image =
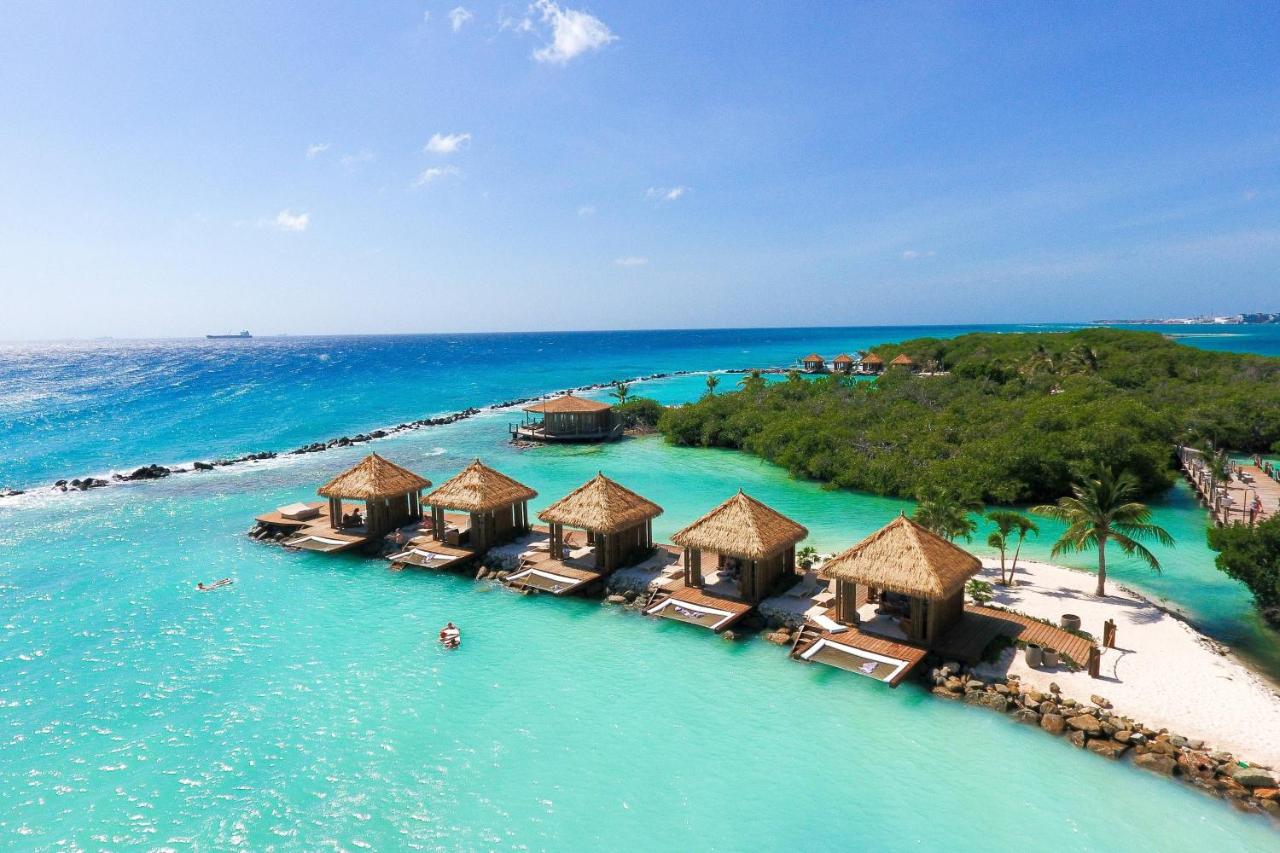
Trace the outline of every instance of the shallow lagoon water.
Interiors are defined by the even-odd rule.
[[[846,674],[794,663],[762,640],[728,643],[700,631],[585,602],[521,597],[455,576],[389,572],[380,561],[288,553],[243,537],[254,513],[312,493],[315,483],[367,452],[360,448],[70,496],[0,505],[0,744],[0,843],[19,850],[55,847],[379,849],[751,848],[1010,849],[1046,838],[1062,849],[1275,849],[1274,829],[1182,787],[1097,758],[991,714],[938,701],[912,685],[893,690]],[[602,447],[518,450],[505,443],[505,412],[383,441],[376,449],[439,481],[478,455],[539,489],[539,508],[601,468],[666,507],[654,530],[664,537],[741,486],[805,523],[819,549],[843,547],[907,507],[903,502],[825,490],[736,453],[670,448],[651,438]],[[1247,621],[1248,596],[1205,561],[1202,511],[1180,490],[1159,511],[1180,540],[1161,578],[1122,564],[1113,576],[1163,594],[1225,630]],[[467,638],[460,653],[443,653],[432,638],[448,618],[462,623]],[[697,391],[698,377],[654,386],[668,399]],[[198,594],[194,582],[230,575],[238,582],[220,593]]]

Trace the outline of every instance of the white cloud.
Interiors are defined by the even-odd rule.
[[[587,217],[594,216],[596,212],[596,207],[593,205],[584,205],[579,207],[577,213],[579,217]]]
[[[907,260],[922,258],[934,257],[936,253],[934,250],[921,250],[909,249],[902,252],[901,257]]]
[[[534,51],[532,57],[540,63],[564,64],[584,53],[600,49],[618,38],[601,20],[583,11],[562,8],[550,0],[537,0],[530,6],[530,13],[537,12],[544,27],[549,30],[550,43]],[[519,27],[523,31],[531,30],[531,22],[526,18]]]
[[[471,133],[446,134],[434,133],[424,147],[424,152],[439,154],[452,154],[464,147],[471,139]]]
[[[623,256],[615,259],[613,264],[623,267],[636,267],[645,265],[649,262],[647,257],[637,256]]]
[[[281,231],[294,232],[302,232],[306,230],[309,224],[310,215],[306,212],[295,214],[287,209],[283,209],[273,219],[266,222],[269,226]]]
[[[423,13],[423,24],[429,23],[431,17],[431,13],[429,9]]]
[[[689,191],[689,187],[683,185],[679,185],[674,187],[651,187],[646,190],[646,198],[651,201],[668,202],[672,202],[681,198]]]
[[[309,145],[306,150],[306,157],[310,159],[315,158],[328,151],[331,147],[331,143],[319,143]]]
[[[442,178],[460,175],[460,170],[453,166],[440,166],[426,169],[418,175],[414,182],[414,186],[421,187],[431,183]]]
[[[474,18],[473,13],[461,6],[457,6],[448,13],[448,15],[453,32],[459,32],[463,26]]]

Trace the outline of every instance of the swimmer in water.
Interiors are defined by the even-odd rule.
[[[457,648],[460,644],[460,630],[450,621],[445,628],[441,629],[439,636],[440,642],[447,648]]]
[[[210,591],[229,585],[233,582],[231,578],[224,578],[207,585],[202,582],[198,582],[197,587],[198,591]]]

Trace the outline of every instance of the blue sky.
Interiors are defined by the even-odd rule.
[[[450,3],[373,1],[358,3],[6,3],[0,18],[0,339],[194,335],[225,330],[302,333],[1042,321],[1280,309],[1280,12],[1274,4],[956,3],[748,3],[626,2]]]

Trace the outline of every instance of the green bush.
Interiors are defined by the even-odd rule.
[[[657,401],[649,398],[635,397],[629,397],[625,402],[614,405],[613,410],[618,416],[625,429],[653,429],[657,425],[665,407]]]
[[[1280,628],[1280,516],[1274,516],[1253,527],[1238,524],[1208,529],[1208,546],[1219,552],[1214,563],[1227,575],[1245,584],[1251,592],[1261,613],[1272,624]]]

